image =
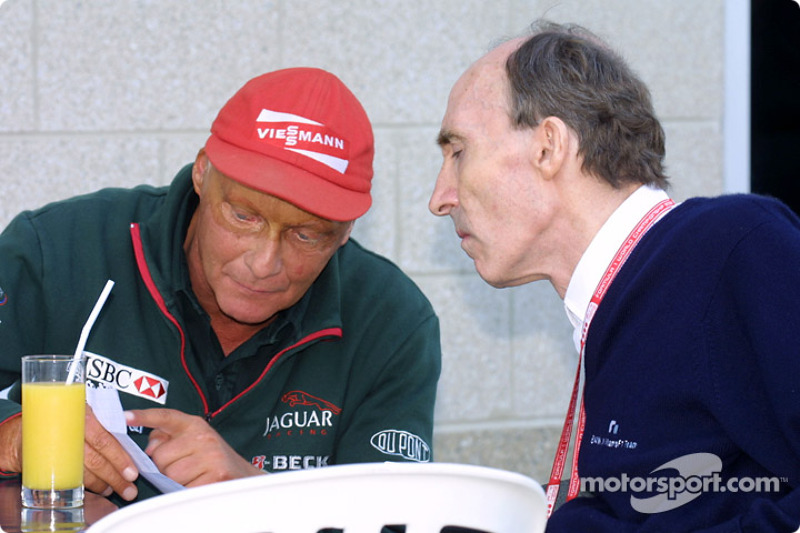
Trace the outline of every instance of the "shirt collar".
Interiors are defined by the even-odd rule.
[[[667,193],[661,189],[643,185],[635,191],[617,208],[603,225],[592,240],[576,266],[565,294],[564,301],[567,316],[574,328],[573,339],[576,349],[580,352],[580,340],[583,321],[593,293],[618,250],[635,226],[655,205],[668,198]]]

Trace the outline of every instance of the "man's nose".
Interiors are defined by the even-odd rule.
[[[247,255],[247,264],[252,273],[258,278],[264,278],[275,275],[280,272],[282,268],[281,249],[281,243],[279,238],[270,238],[259,239]]]
[[[429,209],[435,216],[444,216],[449,215],[450,211],[457,203],[457,198],[456,189],[454,185],[454,181],[451,177],[449,172],[443,167],[438,174],[434,189],[429,202]]]

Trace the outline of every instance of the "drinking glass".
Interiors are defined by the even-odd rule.
[[[22,357],[22,506],[30,508],[72,508],[82,506],[84,497],[83,478],[84,429],[85,417],[85,375],[83,363],[68,355],[31,355]]]

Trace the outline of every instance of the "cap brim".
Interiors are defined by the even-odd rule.
[[[251,151],[242,149],[224,141],[212,134],[206,142],[205,151],[214,167],[225,175],[246,186],[282,199],[303,210],[325,219],[337,221],[350,221],[358,218],[367,212],[371,204],[371,197],[369,193],[349,190],[334,184],[314,174],[282,161]]]

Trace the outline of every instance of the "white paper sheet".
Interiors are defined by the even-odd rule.
[[[157,467],[138,445],[128,436],[125,418],[117,390],[112,388],[92,387],[86,386],[86,392],[87,402],[91,407],[97,419],[117,440],[131,457],[135,464],[140,474],[162,492],[166,493],[184,489],[186,488],[160,472]]]

